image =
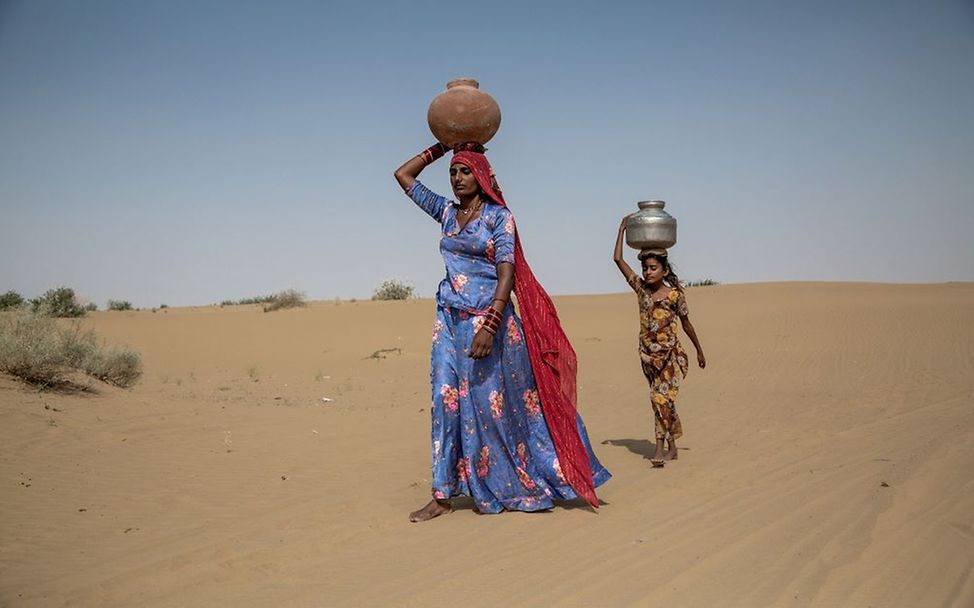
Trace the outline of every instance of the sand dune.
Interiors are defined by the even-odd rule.
[[[692,368],[679,402],[686,432],[679,461],[661,470],[648,466],[653,426],[646,387],[635,355],[636,307],[630,294],[555,298],[563,323],[578,352],[580,407],[598,454],[615,477],[599,491],[604,504],[597,514],[572,502],[547,513],[480,516],[462,502],[457,512],[425,524],[410,524],[405,515],[428,500],[428,361],[433,302],[319,302],[306,309],[263,313],[258,307],[198,308],[94,314],[86,321],[109,343],[127,343],[144,353],[145,379],[131,391],[98,386],[96,394],[41,394],[0,377],[0,602],[2,606],[413,606],[452,603],[474,606],[972,606],[974,593],[974,284],[910,285],[787,283],[692,288],[687,297],[709,360],[707,370]]]

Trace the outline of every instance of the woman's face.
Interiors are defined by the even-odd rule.
[[[668,273],[664,268],[662,263],[654,257],[650,257],[643,260],[642,264],[643,278],[647,283],[654,284],[661,282]]]
[[[450,179],[454,194],[458,197],[469,197],[480,193],[480,188],[475,177],[469,167],[461,164],[453,164],[450,168]]]

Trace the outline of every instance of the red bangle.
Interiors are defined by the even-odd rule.
[[[489,306],[484,313],[484,319],[483,328],[493,335],[496,335],[497,330],[499,327],[502,320],[502,314]]]
[[[428,165],[432,163],[436,160],[445,155],[448,149],[444,144],[438,142],[421,152],[419,156],[423,159],[424,163]]]

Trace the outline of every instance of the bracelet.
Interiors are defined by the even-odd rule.
[[[482,327],[487,331],[493,335],[496,335],[497,330],[499,327],[503,316],[493,308],[488,307],[484,315],[484,322]]]
[[[437,143],[422,151],[419,155],[427,166],[436,160],[445,155],[448,149],[444,144],[437,142]]]

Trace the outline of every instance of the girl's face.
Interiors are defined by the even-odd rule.
[[[654,284],[660,283],[668,274],[668,270],[664,270],[664,266],[660,261],[653,257],[650,257],[643,260],[642,264],[643,278],[647,283]]]
[[[450,166],[450,179],[454,194],[458,197],[469,197],[480,193],[480,188],[475,177],[469,167],[461,164],[455,164]]]

